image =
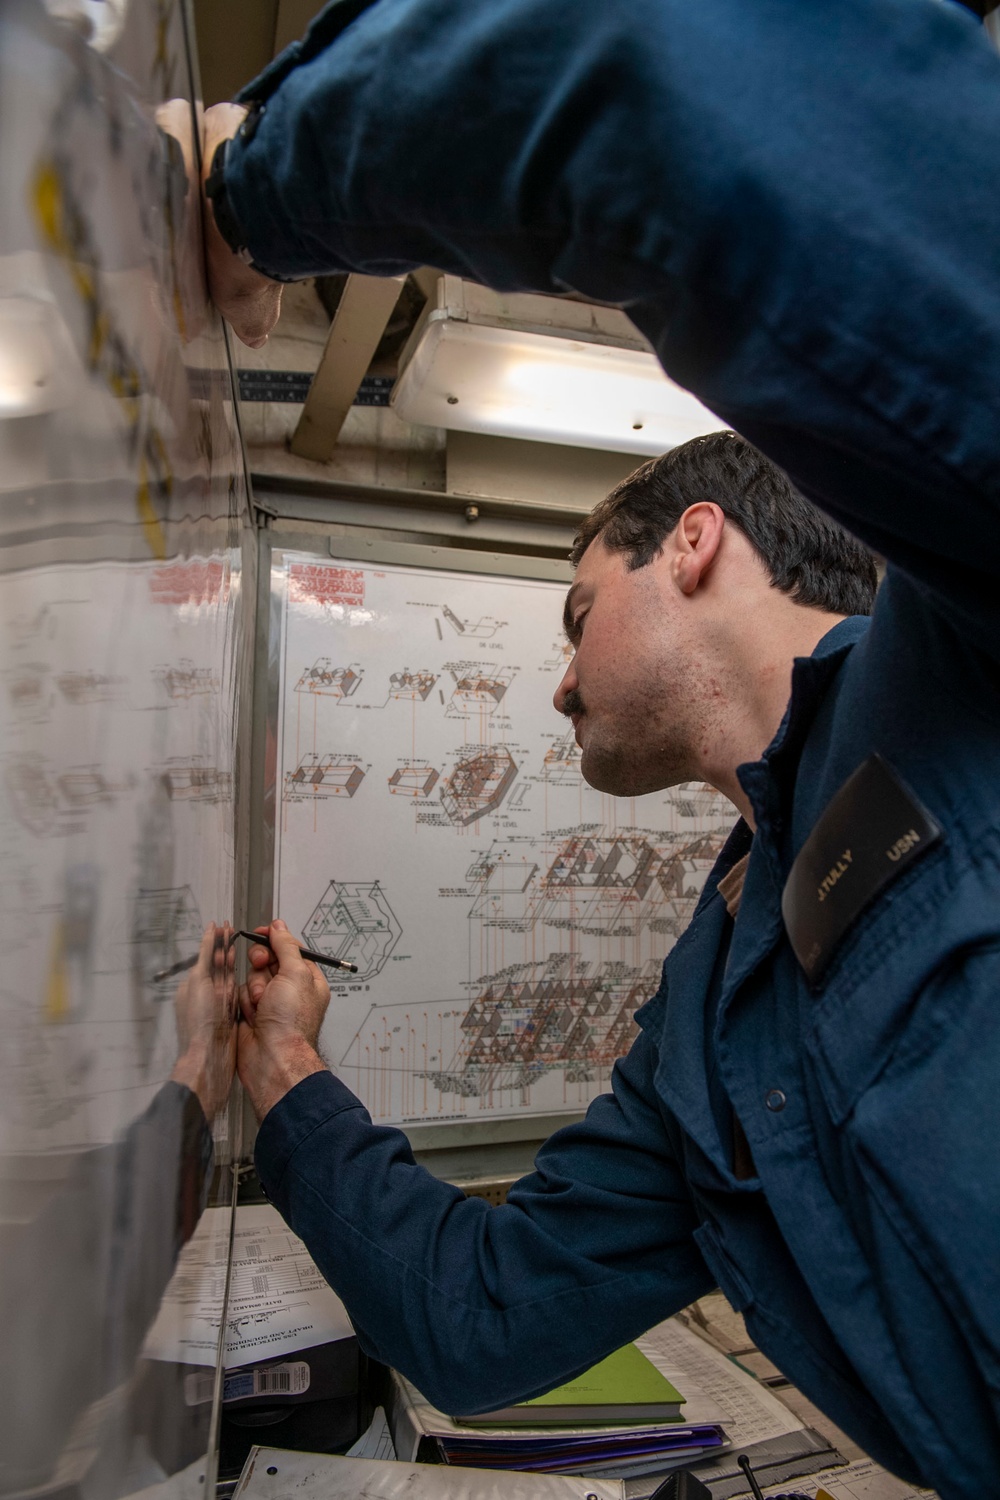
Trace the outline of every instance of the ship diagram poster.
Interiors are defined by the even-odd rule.
[[[695,784],[633,800],[598,794],[582,780],[572,726],[555,712],[551,700],[570,656],[560,628],[564,584],[408,567],[378,566],[285,552],[280,564],[281,621],[274,910],[314,948],[359,965],[352,979],[329,970],[333,994],[320,1045],[327,1060],[381,1123],[413,1123],[579,1110],[608,1086],[611,1068],[635,1035],[633,1012],[657,989],[663,958],[688,922],[704,880],[736,816],[729,801]]]

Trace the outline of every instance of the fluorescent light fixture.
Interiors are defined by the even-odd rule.
[[[75,363],[60,316],[51,302],[33,296],[0,296],[0,419],[28,416],[49,411],[65,403],[69,395],[66,364],[68,353],[71,367]]]
[[[719,430],[725,424],[664,374],[653,352],[622,311],[528,293],[505,296],[446,275],[438,281],[436,305],[429,305],[403,352],[391,405],[406,422],[589,448],[607,449],[640,455],[657,454],[698,435]]]

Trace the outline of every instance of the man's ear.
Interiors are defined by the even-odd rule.
[[[672,570],[675,582],[683,594],[693,595],[705,578],[716,560],[722,540],[725,523],[724,513],[716,503],[707,501],[694,503],[683,513],[670,538],[673,545]]]

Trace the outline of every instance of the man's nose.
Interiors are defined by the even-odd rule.
[[[565,712],[565,700],[568,693],[578,687],[578,681],[575,668],[575,656],[567,668],[565,673],[554,694],[553,701],[556,711],[561,714]]]

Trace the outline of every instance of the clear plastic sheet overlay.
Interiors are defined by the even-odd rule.
[[[254,541],[225,337],[202,286],[199,199],[188,191],[183,148],[161,117],[190,142],[196,129],[187,6],[180,0],[4,0],[0,7],[0,948],[0,1329],[1,1494],[123,1496],[160,1486],[175,1500],[212,1489],[212,1401],[186,1405],[183,1368],[142,1356],[143,1342],[204,1206],[229,1214],[238,1116],[226,1112],[232,996],[219,970],[156,978],[197,951],[207,926],[242,918],[235,795],[243,713]],[[213,1053],[205,1069],[199,1041],[209,1034]]]
[[[233,1500],[322,1500],[416,1500],[518,1500],[624,1500],[622,1482],[533,1474],[519,1474],[290,1452],[283,1450],[258,1447],[251,1450]]]

